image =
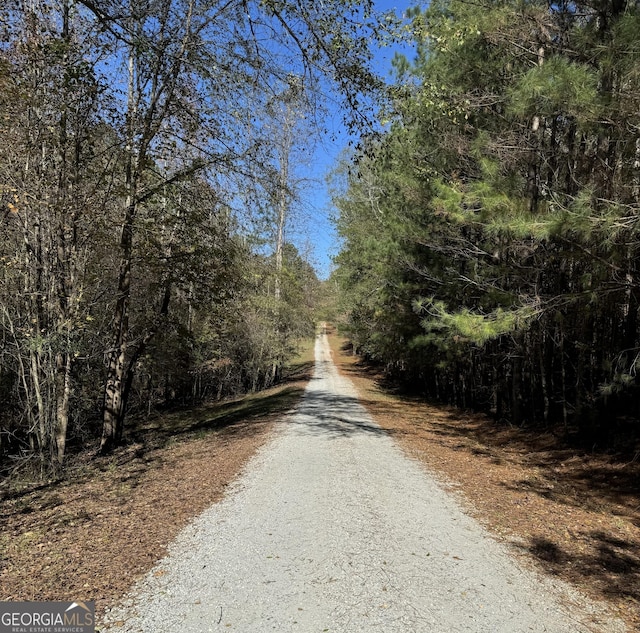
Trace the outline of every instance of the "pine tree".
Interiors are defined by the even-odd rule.
[[[357,299],[351,313],[353,335],[361,348],[427,392],[460,405],[487,409],[518,424],[561,424],[590,441],[609,441],[616,431],[601,424],[599,411],[637,415],[635,373],[638,339],[635,220],[637,201],[637,73],[631,69],[637,58],[637,8],[620,3],[587,4],[495,3],[483,7],[454,0],[412,12],[412,31],[418,50],[416,61],[398,60],[399,82],[394,88],[391,124],[383,139],[357,157],[350,183],[338,203],[345,248],[339,257],[341,279]],[[362,265],[382,245],[396,250],[386,265]],[[378,191],[376,232],[369,247],[373,216],[362,190]],[[393,306],[386,291],[389,287],[406,291],[394,294],[400,305]],[[416,332],[399,346],[398,332]]]

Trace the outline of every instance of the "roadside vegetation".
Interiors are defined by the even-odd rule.
[[[313,330],[312,313],[318,282],[312,267],[287,239],[300,199],[306,160],[319,134],[328,92],[334,109],[339,102],[351,124],[368,119],[357,99],[379,83],[367,68],[369,42],[378,28],[366,5],[343,0],[332,0],[316,7],[302,3],[261,1],[157,0],[147,3],[73,0],[8,3],[0,16],[0,461],[0,480],[18,476],[44,481],[64,475],[66,457],[89,446],[104,456],[126,441],[130,416],[178,405],[194,405],[232,395],[264,389],[276,383],[297,342]]]
[[[635,629],[640,626],[640,505],[640,5],[623,0],[569,2],[432,0],[427,8],[408,9],[403,19],[375,15],[369,2],[157,0],[146,2],[46,0],[10,3],[0,19],[0,599],[62,599],[77,591],[106,606],[157,560],[180,528],[221,494],[267,436],[271,423],[297,403],[311,367],[311,356],[295,357],[320,320],[335,322],[351,347],[334,338],[334,353],[378,421],[419,458],[460,486],[484,522],[553,573],[614,604]],[[328,109],[339,105],[358,140],[331,178],[341,249],[329,281],[320,281],[310,262],[287,238],[305,186],[304,167]],[[387,87],[370,69],[372,43],[398,44],[414,48],[415,58],[396,56],[394,81]]]
[[[99,612],[112,605],[166,553],[166,548],[188,522],[224,495],[226,488],[238,475],[245,463],[269,437],[273,423],[296,405],[310,376],[313,365],[313,341],[309,338],[285,368],[279,385],[254,394],[228,399],[191,409],[134,418],[131,422],[130,441],[107,456],[94,458],[89,450],[69,457],[68,474],[66,481],[17,486],[3,495],[0,517],[0,597],[4,600],[65,600],[77,595],[96,601]]]
[[[490,413],[498,422],[545,432],[553,427],[586,449],[623,451],[637,460],[640,440],[640,401],[637,375],[640,356],[640,242],[638,238],[640,201],[640,12],[635,2],[479,2],[437,0],[426,9],[412,11],[407,37],[417,50],[416,59],[396,58],[397,79],[385,108],[386,132],[368,139],[334,174],[335,200],[343,246],[335,275],[347,315],[343,326],[360,354],[374,361],[411,390],[457,406]]]

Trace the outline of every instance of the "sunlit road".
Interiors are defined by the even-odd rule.
[[[406,457],[387,434],[377,427],[359,403],[351,383],[337,374],[325,335],[316,338],[316,370],[297,412],[287,417],[272,440],[251,463],[224,501],[208,510],[182,534],[165,560],[137,587],[133,602],[109,617],[126,622],[116,630],[162,633],[200,633],[208,631],[286,632],[487,633],[624,631],[620,623],[589,625],[589,605],[562,607],[558,589],[519,569],[506,550],[487,535],[419,464]]]

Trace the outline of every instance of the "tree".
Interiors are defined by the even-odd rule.
[[[130,16],[116,20],[99,11],[100,18],[110,20],[111,27],[127,45],[127,96],[123,135],[126,145],[124,220],[120,245],[121,260],[114,314],[114,331],[105,386],[102,452],[107,451],[120,441],[126,409],[127,386],[135,369],[136,351],[128,359],[129,331],[129,310],[135,227],[140,206],[150,200],[157,191],[156,186],[143,187],[149,161],[173,142],[173,156],[180,154],[180,164],[165,180],[172,183],[205,166],[213,166],[218,173],[243,172],[242,162],[250,159],[256,149],[234,134],[234,121],[245,120],[251,115],[239,113],[239,109],[255,109],[255,99],[263,100],[269,84],[284,73],[278,59],[287,44],[297,48],[301,66],[312,78],[320,61],[327,61],[342,81],[345,72],[361,85],[366,75],[361,72],[356,50],[352,48],[354,37],[353,25],[345,21],[329,26],[325,18],[295,4],[264,4],[247,8],[240,2],[213,7],[192,0],[184,4],[167,0],[149,6],[147,14],[131,9]],[[286,199],[285,186],[279,186],[280,229],[284,226]],[[265,47],[258,32],[268,32],[275,36],[280,48]],[[162,316],[168,309],[170,290],[168,286],[159,311]],[[350,60],[348,68],[331,42],[338,45]],[[342,3],[335,3],[330,10],[331,15],[343,10]],[[144,346],[155,331],[153,327],[142,339]],[[184,165],[190,149],[195,157]],[[259,82],[266,82],[265,90],[258,90]],[[199,102],[197,109],[188,106],[195,101]],[[221,121],[228,121],[221,133]],[[287,168],[280,154],[281,168]],[[281,258],[281,241],[277,258]],[[265,65],[267,59],[276,65]]]
[[[455,404],[492,410],[498,418],[521,424],[561,424],[568,433],[575,429],[586,442],[613,442],[617,428],[601,421],[622,414],[637,416],[635,366],[639,346],[636,266],[637,241],[633,238],[638,201],[632,188],[637,168],[635,133],[637,77],[627,64],[639,54],[630,34],[638,19],[636,8],[622,3],[556,5],[504,3],[483,7],[454,0],[432,4],[426,12],[415,11],[411,28],[419,49],[414,64],[399,59],[400,83],[392,88],[393,107],[390,127],[380,141],[365,144],[355,162],[346,188],[338,198],[339,228],[345,240],[338,273],[353,298],[350,328],[359,348],[420,389]]]
[[[95,67],[100,51],[91,47],[79,34],[91,28],[75,11],[71,2],[64,2],[60,7],[45,3],[12,9],[6,34],[9,44],[2,53],[3,81],[2,91],[3,131],[7,150],[0,164],[0,181],[7,211],[4,216],[5,234],[2,245],[4,267],[3,282],[3,355],[11,368],[7,373],[19,395],[27,429],[26,439],[42,456],[41,468],[59,467],[64,459],[70,411],[72,366],[76,352],[77,332],[82,326],[84,313],[83,294],[87,291],[85,273],[89,229],[87,207],[90,198],[98,207],[104,200],[94,192],[102,176],[93,145],[97,111],[102,86]]]
[[[0,241],[1,356],[0,455],[37,456],[41,475],[59,471],[70,442],[75,446],[101,435],[101,452],[108,452],[122,439],[126,412],[176,402],[186,402],[270,383],[301,331],[308,331],[307,302],[297,295],[295,307],[288,297],[298,291],[298,276],[307,269],[298,261],[296,275],[287,268],[286,213],[294,187],[286,176],[279,187],[267,187],[283,145],[272,121],[286,109],[317,108],[329,83],[341,87],[352,121],[364,120],[356,96],[377,86],[367,67],[367,41],[375,29],[368,5],[336,0],[317,8],[294,2],[218,2],[214,0],[155,0],[144,5],[106,0],[67,0],[13,5],[0,25],[3,44],[0,54],[0,123],[7,147],[0,160],[3,232]],[[236,221],[242,201],[257,190],[269,191],[278,211],[277,263],[252,246]],[[257,373],[235,362],[243,355],[258,367]],[[278,286],[279,308],[263,293]],[[243,269],[242,258],[252,260],[251,275]],[[180,358],[181,373],[171,366],[170,357]],[[264,373],[265,361],[273,372],[270,379]]]

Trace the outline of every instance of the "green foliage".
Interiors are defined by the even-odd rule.
[[[398,84],[392,88],[393,108],[384,108],[385,133],[374,143],[363,142],[362,153],[341,169],[351,174],[335,200],[340,213],[337,223],[343,242],[335,276],[342,286],[346,327],[357,349],[410,386],[453,404],[478,407],[519,424],[576,426],[592,444],[611,431],[600,422],[620,415],[640,418],[635,358],[640,347],[640,285],[638,223],[640,204],[640,86],[637,7],[610,4],[554,5],[506,1],[481,5],[455,0],[441,0],[411,11],[411,33],[419,52],[414,64],[398,60]]]
[[[597,90],[598,76],[594,69],[571,61],[567,58],[557,55],[545,60],[543,64],[533,68],[518,80],[508,94],[511,111],[517,116],[530,117],[535,115],[552,116],[560,113],[581,120],[590,120],[597,112]]]
[[[443,301],[438,301],[431,299],[417,299],[414,303],[414,309],[419,313],[429,315],[420,322],[426,333],[436,334],[428,339],[446,347],[446,339],[452,339],[457,343],[469,343],[479,346],[507,334],[526,329],[529,323],[536,315],[536,310],[526,306],[515,310],[507,311],[499,308],[488,314],[478,313],[466,308],[455,312],[449,312]]]

